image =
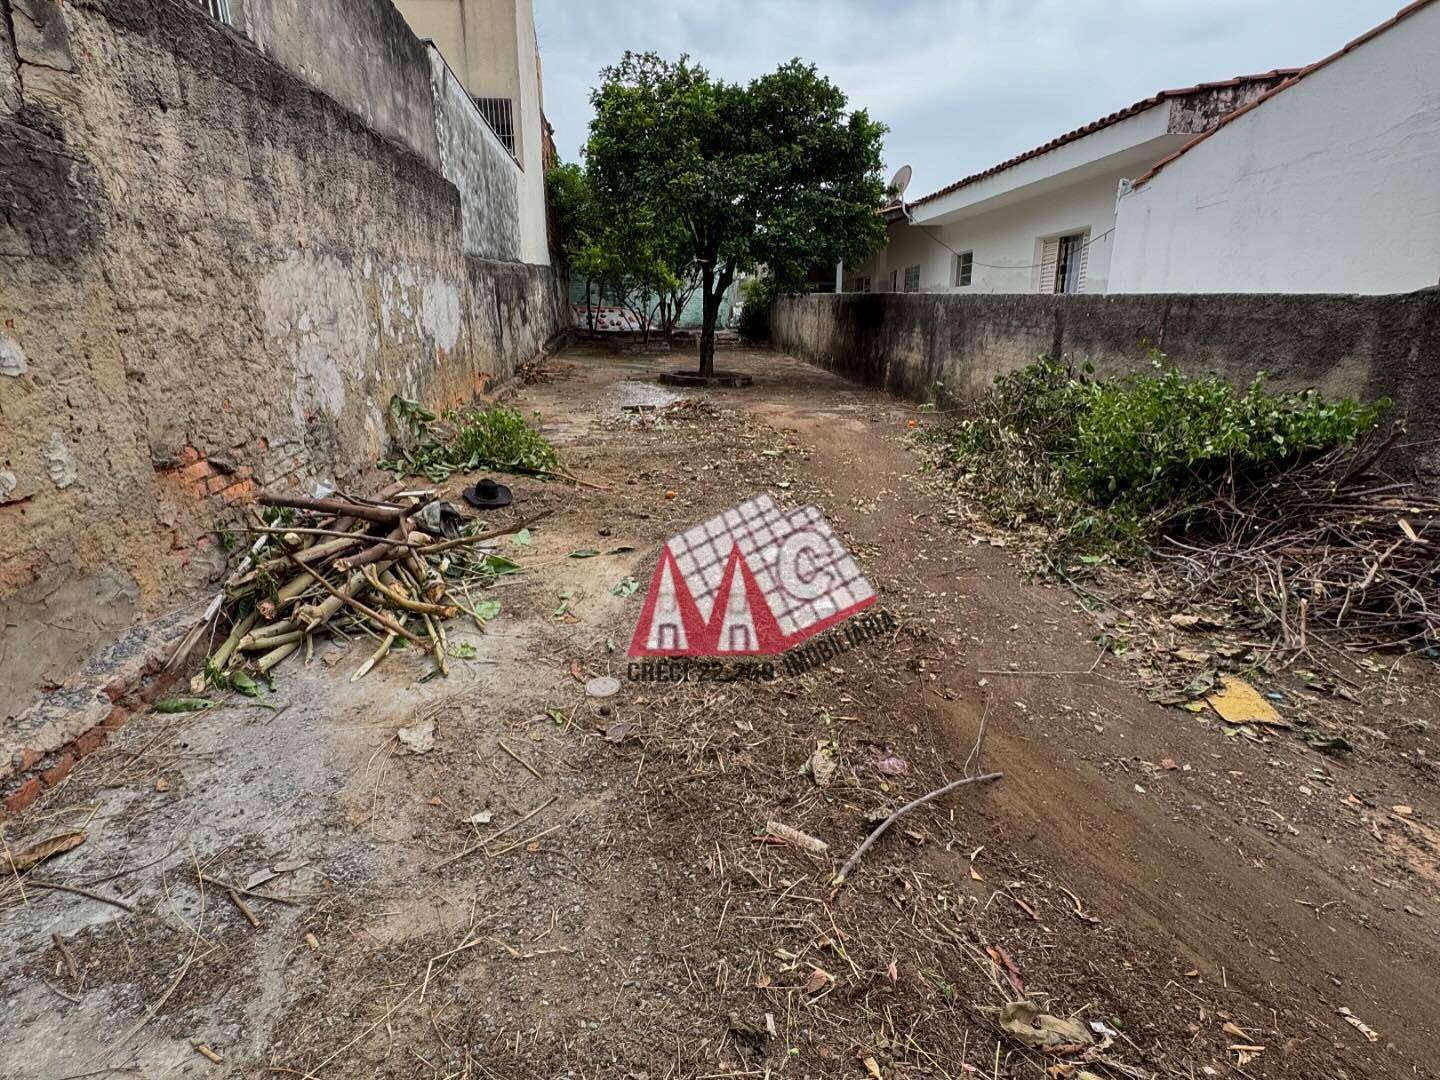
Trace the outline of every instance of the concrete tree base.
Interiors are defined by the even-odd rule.
[[[752,386],[753,380],[751,376],[736,372],[716,371],[706,377],[694,371],[678,371],[663,374],[657,377],[657,382],[666,385],[688,387],[720,387],[739,388]]]

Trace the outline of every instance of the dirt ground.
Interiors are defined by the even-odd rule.
[[[343,642],[281,665],[274,694],[193,714],[139,716],[3,833],[10,849],[75,829],[87,840],[0,892],[0,1073],[5,1076],[584,1077],[1297,1077],[1343,1079],[1435,1075],[1440,1032],[1440,816],[1428,675],[1391,671],[1352,692],[1342,706],[1370,736],[1345,755],[1323,754],[1288,730],[1233,738],[1214,715],[1152,704],[1140,690],[1133,660],[1096,650],[1097,618],[1070,591],[1026,580],[1013,545],[958,515],[910,429],[924,413],[776,353],[729,351],[720,360],[755,377],[750,389],[695,392],[679,406],[652,378],[689,358],[580,349],[549,361],[546,379],[518,392],[575,472],[611,490],[516,479],[516,502],[496,523],[553,508],[526,545],[500,545],[525,571],[494,588],[503,611],[486,632],[453,630],[477,655],[427,683],[423,658],[400,652],[361,682],[349,678],[371,647]],[[650,683],[627,680],[626,649],[663,540],[735,502],[767,489],[785,505],[817,504],[846,539],[900,630],[806,674],[765,681]],[[1024,995],[1047,1012],[1090,1025],[1104,1050],[1048,1057],[998,1033],[999,1007]],[[829,880],[881,812],[982,767],[1004,778],[965,788],[902,819],[833,896]],[[768,839],[770,820],[827,840],[822,857]],[[433,719],[434,749],[412,754],[396,730]],[[802,767],[823,744],[839,763],[824,787]],[[615,698],[588,699],[582,681],[600,673],[621,677]],[[1282,714],[1309,707],[1290,694]]]

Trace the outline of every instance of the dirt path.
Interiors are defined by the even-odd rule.
[[[1128,661],[1097,655],[1094,625],[1068,592],[1023,582],[1013,555],[953,521],[908,432],[914,409],[775,354],[725,354],[756,386],[701,394],[692,407],[626,410],[666,400],[649,379],[676,361],[574,351],[519,395],[580,474],[613,482],[612,492],[518,481],[515,515],[556,508],[528,545],[503,549],[527,570],[494,591],[504,610],[449,679],[417,684],[418,656],[351,683],[364,642],[282,669],[270,709],[231,704],[197,716],[140,717],[5,833],[11,846],[78,827],[88,840],[45,873],[120,900],[133,910],[43,888],[5,894],[1,1075],[59,1077],[126,1065],[133,1075],[385,1077],[1042,1076],[1054,1062],[996,1035],[994,1010],[1023,991],[1051,1012],[1105,1024],[1116,1034],[1095,1076],[1429,1076],[1440,1024],[1434,771],[1330,761],[1293,739],[1231,740],[1203,716],[1151,705],[1133,687]],[[624,679],[629,638],[657,552],[665,538],[762,489],[791,504],[817,503],[844,536],[904,631],[802,676],[761,683],[636,683]],[[865,832],[865,818],[965,773],[985,717],[984,765],[1006,776],[909,817],[873,849],[847,888],[830,900],[828,878]],[[824,859],[758,840],[773,819],[829,840]],[[199,889],[195,869],[227,884],[279,869],[248,901],[257,929],[216,884]],[[437,724],[433,751],[402,753],[396,728],[430,718]],[[840,764],[825,788],[800,770],[822,742]],[[582,678],[618,674],[624,689],[605,703],[584,697]],[[1336,1013],[1343,1008],[1380,1033],[1373,1043]]]

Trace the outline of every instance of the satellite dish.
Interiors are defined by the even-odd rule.
[[[902,166],[896,171],[890,183],[890,187],[896,192],[896,197],[903,201],[903,195],[910,182],[912,174],[912,168],[908,164]]]
[[[904,200],[904,193],[910,182],[912,174],[912,167],[907,164],[901,166],[894,175],[890,183],[890,187],[894,192],[903,215],[907,221],[911,220],[910,211]]]

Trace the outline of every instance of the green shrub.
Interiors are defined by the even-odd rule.
[[[422,475],[432,482],[442,481],[453,473],[481,469],[538,473],[554,472],[558,467],[558,457],[552,444],[532,428],[518,411],[498,406],[468,411],[451,410],[439,417],[422,405],[396,395],[391,402],[391,413],[405,425],[416,444],[399,458],[381,462],[381,467],[402,474]]]
[[[1152,352],[1154,372],[1094,380],[1089,367],[1079,376],[1066,365],[1043,358],[1019,371],[1001,376],[973,414],[939,435],[945,459],[962,470],[975,493],[991,512],[1011,522],[1039,519],[1059,527],[1065,544],[1081,550],[1120,549],[1133,552],[1151,542],[1163,527],[1182,526],[1188,508],[1228,485],[1251,480],[1325,449],[1350,443],[1374,427],[1388,400],[1366,407],[1349,398],[1331,402],[1311,389],[1294,395],[1266,391],[1261,375],[1243,390],[1214,377],[1188,377]]]
[[[779,292],[774,279],[768,276],[759,276],[745,281],[741,289],[742,307],[737,326],[739,336],[745,343],[754,344],[766,342],[770,337],[770,309]]]

